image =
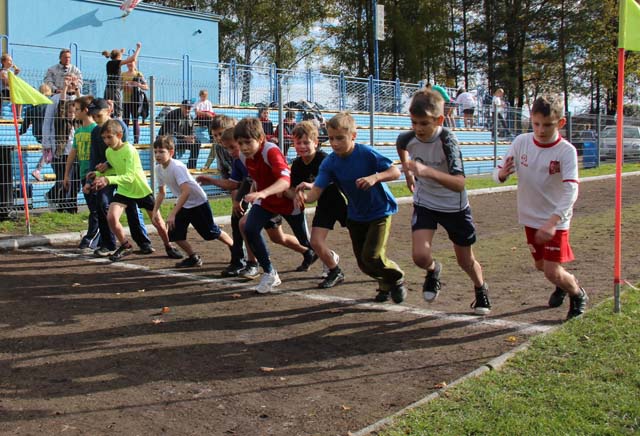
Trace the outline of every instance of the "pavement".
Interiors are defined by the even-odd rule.
[[[65,244],[79,243],[83,235],[83,232],[69,232],[63,233],[44,235],[7,236],[0,239],[0,252],[43,246]],[[497,186],[497,187],[478,189],[468,191],[469,196],[516,190],[518,186]],[[615,174],[582,178],[580,182],[584,182],[615,178]],[[230,216],[215,217],[216,223],[222,225],[230,225]],[[412,197],[403,197],[397,199],[399,204],[407,204],[413,201]],[[640,175],[640,172],[629,172],[621,175],[627,177]],[[155,228],[152,226],[147,226],[148,233],[155,233]],[[316,208],[306,208],[305,213],[313,213]],[[128,228],[124,229],[128,232]]]

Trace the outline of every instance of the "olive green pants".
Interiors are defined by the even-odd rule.
[[[379,290],[383,291],[387,291],[394,285],[400,283],[404,280],[404,274],[397,264],[391,260],[386,255],[386,247],[390,231],[391,223],[391,215],[383,218],[368,222],[362,222],[350,220],[347,221],[347,227],[349,231],[353,249],[358,265],[362,272],[377,280],[379,284]]]

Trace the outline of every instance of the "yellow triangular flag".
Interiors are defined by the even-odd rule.
[[[635,0],[621,0],[620,3],[619,30],[619,39],[618,48],[622,48],[629,51],[640,51],[640,6]]]
[[[26,82],[18,77],[12,72],[8,71],[10,95],[11,102],[15,104],[31,104],[35,105],[46,104],[52,104],[51,100],[39,92]]]

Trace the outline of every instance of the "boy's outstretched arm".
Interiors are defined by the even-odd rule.
[[[308,192],[302,189],[298,190],[298,195],[301,201],[305,203],[312,203],[317,201],[320,197],[324,189],[314,185]]]
[[[405,181],[407,186],[409,190],[413,193],[415,188],[415,178],[413,173],[407,168],[406,164],[409,160],[409,152],[405,149],[399,146],[396,146],[397,151],[402,168],[402,170],[405,174]]]
[[[250,203],[255,201],[259,199],[263,199],[269,196],[279,194],[285,192],[289,188],[290,184],[289,178],[280,178],[268,187],[260,191],[251,192],[245,196],[245,201]]]
[[[197,182],[202,185],[213,185],[225,190],[230,191],[237,190],[241,183],[228,179],[220,179],[208,176],[201,175],[196,178]]]
[[[391,181],[395,180],[399,178],[401,174],[400,170],[396,166],[392,165],[384,171],[377,173],[375,173],[369,176],[360,178],[355,181],[356,187],[359,189],[367,190],[374,186],[376,183],[383,182]]]

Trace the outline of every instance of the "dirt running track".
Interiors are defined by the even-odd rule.
[[[424,275],[410,261],[410,206],[403,206],[394,220],[388,254],[405,269],[411,293],[403,305],[371,303],[376,284],[357,271],[345,228],[331,233],[332,246],[341,256],[348,281],[326,292],[315,288],[321,268],[317,263],[308,274],[294,272],[302,257],[271,246],[273,258],[283,280],[279,293],[259,297],[249,287],[257,283],[216,278],[228,259],[220,242],[195,242],[206,264],[200,269],[172,271],[173,262],[159,253],[149,256],[134,254],[118,264],[77,256],[71,246],[28,250],[0,254],[2,265],[0,284],[0,435],[63,435],[346,435],[391,414],[432,392],[440,382],[450,382],[535,335],[561,323],[568,308],[548,309],[545,304],[552,287],[533,268],[523,234],[516,221],[514,193],[473,196],[471,201],[480,236],[475,249],[489,284],[494,311],[485,319],[471,315],[472,287],[456,264],[445,234],[439,230],[435,245],[436,257],[443,262],[443,290],[436,303],[428,306],[419,293]],[[574,220],[572,243],[578,260],[570,265],[596,304],[612,293],[612,261],[614,181],[582,182]],[[640,274],[638,231],[640,223],[640,177],[628,177],[624,183],[624,277],[636,282]]]

